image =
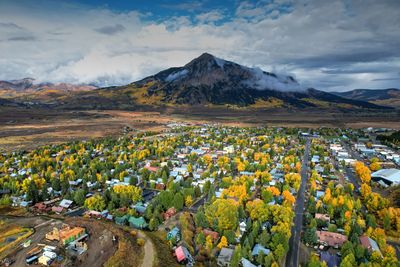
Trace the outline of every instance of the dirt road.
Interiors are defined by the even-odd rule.
[[[143,239],[145,240],[144,249],[144,255],[141,267],[153,267],[153,263],[155,258],[155,251],[154,246],[150,238],[147,237],[144,232],[140,231],[138,231],[138,237]]]

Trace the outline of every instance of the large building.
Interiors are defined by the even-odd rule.
[[[392,169],[382,169],[375,172],[371,174],[371,176],[372,180],[382,184],[382,183],[389,186],[395,185],[399,185],[400,183],[400,170],[398,169],[390,168]]]

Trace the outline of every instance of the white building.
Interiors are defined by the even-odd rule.
[[[382,169],[375,172],[371,174],[372,179],[377,182],[383,181],[386,185],[390,186],[395,185],[399,185],[400,183],[400,170],[398,169],[390,168],[392,169]]]

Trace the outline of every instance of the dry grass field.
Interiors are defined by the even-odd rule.
[[[196,124],[210,122],[233,126],[255,126],[259,125],[293,127],[305,127],[309,128],[322,127],[352,127],[359,128],[372,126],[377,127],[383,127],[400,128],[400,116],[397,112],[385,113],[333,113],[313,111],[301,111],[263,110],[257,109],[251,110],[237,110],[229,108],[202,108],[194,107],[168,108],[158,111],[132,111],[110,110],[92,110],[78,111],[51,109],[32,109],[9,107],[0,107],[0,151],[10,151],[18,149],[29,150],[38,146],[76,140],[84,140],[109,136],[119,136],[127,132],[123,130],[128,127],[134,131],[128,133],[139,131],[159,131],[165,129],[167,124],[174,121]]]

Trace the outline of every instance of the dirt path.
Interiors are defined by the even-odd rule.
[[[153,263],[155,258],[155,249],[153,244],[150,238],[148,238],[144,232],[140,231],[138,231],[138,237],[143,239],[145,240],[144,249],[144,253],[143,260],[141,264],[141,267],[153,267]]]

